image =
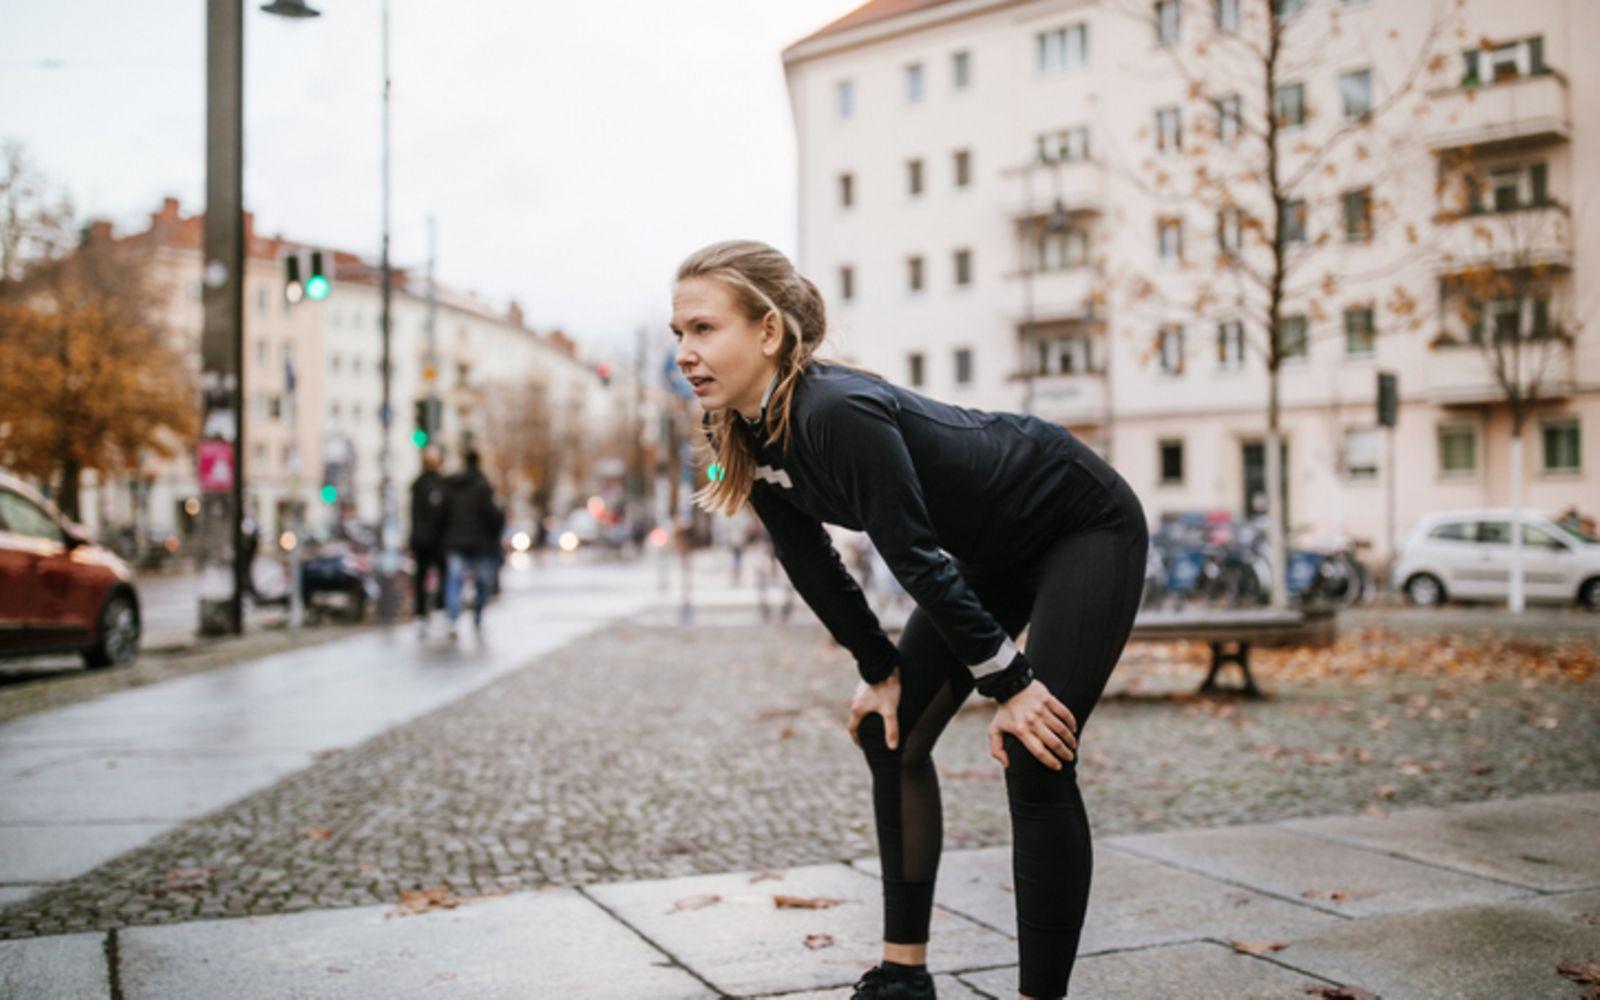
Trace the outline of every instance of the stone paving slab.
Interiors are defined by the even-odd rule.
[[[132,929],[120,934],[121,986],[126,1000],[272,1000],[336,996],[344,1000],[458,997],[516,1000],[537,997],[607,1000],[622,997],[698,1000],[711,994],[706,987],[574,890],[517,894],[407,917],[390,917],[391,907],[373,907]]]
[[[1528,802],[1548,802],[1582,810],[1586,812],[1600,814],[1600,791],[1581,791],[1579,792],[1556,793],[1534,796],[1525,796],[1518,800]]]
[[[1285,968],[1273,962],[1237,953],[1217,943],[1196,942],[1081,958],[1075,965],[1069,989],[1072,1000],[1177,1000],[1306,1000],[1305,985],[1319,982],[1315,977]],[[975,987],[994,996],[1011,1000],[1017,995],[1018,973],[1015,967],[962,975]]]
[[[1291,965],[1332,977],[1387,998],[1402,997],[1412,1000],[1456,1000],[1464,997],[1575,1000],[1581,990],[1557,974],[1557,965],[1567,961],[1600,961],[1600,928],[1577,919],[1567,908],[1582,908],[1579,912],[1600,913],[1600,893],[1591,893],[1586,900],[1540,899],[1389,915],[1350,923],[1296,943],[1273,956]]]
[[[1368,817],[1331,817],[1284,822],[1283,827],[1371,849],[1395,853],[1459,871],[1547,891],[1600,887],[1600,851],[1594,846],[1600,838],[1600,822],[1594,814],[1553,802],[1493,801],[1438,808],[1397,811],[1380,820]]]
[[[1527,890],[1456,873],[1272,826],[1255,825],[1110,838],[1109,844],[1138,855],[1171,863],[1193,872],[1291,900],[1299,900],[1332,913],[1367,916],[1418,909],[1497,901],[1527,894]]]
[[[43,883],[66,879],[147,842],[176,825],[168,822],[150,823],[86,823],[64,824],[36,823],[0,825],[0,882]]]
[[[881,958],[881,887],[879,881],[843,863],[787,869],[780,879],[751,880],[755,873],[746,872],[589,887],[586,892],[668,953],[721,990],[737,995],[839,987],[849,984]],[[1013,958],[1016,945],[1005,936],[947,912],[935,910],[930,930],[930,969],[936,973],[996,964]],[[827,909],[778,909],[773,902],[776,894],[809,898],[824,897],[846,901]],[[832,942],[812,938],[818,949],[806,947],[809,935],[826,935]],[[713,896],[719,901],[695,907]]]
[[[20,941],[0,942],[0,997],[33,1000],[93,1000],[111,997],[107,961],[104,951],[106,935],[98,933],[86,933]]]
[[[1086,954],[1189,941],[1204,937],[1222,940],[1288,940],[1342,921],[1339,916],[1219,882],[1161,863],[1140,858],[1109,847],[1096,846],[1093,881],[1080,952]],[[950,853],[942,860],[936,896],[937,904],[1015,937],[1016,918],[1009,847]],[[863,870],[877,874],[877,859],[857,863]]]

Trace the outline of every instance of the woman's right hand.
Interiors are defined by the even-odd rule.
[[[886,679],[876,684],[869,685],[865,681],[860,682],[851,702],[848,729],[852,740],[860,747],[859,727],[865,716],[876,713],[883,718],[886,744],[890,750],[898,747],[898,706],[900,698],[900,669],[896,667]]]

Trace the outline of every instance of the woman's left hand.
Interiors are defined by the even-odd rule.
[[[1042,682],[1034,680],[1030,685],[1000,704],[988,731],[991,755],[1005,767],[1009,768],[1009,759],[1004,749],[1003,735],[1010,732],[1038,759],[1053,770],[1060,770],[1065,762],[1075,758],[1077,722],[1068,708],[1054,696]]]

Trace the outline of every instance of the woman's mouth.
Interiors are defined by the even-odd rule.
[[[687,376],[688,380],[695,394],[699,396],[710,390],[715,380],[707,376]]]

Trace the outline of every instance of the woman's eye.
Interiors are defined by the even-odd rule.
[[[705,324],[700,324],[696,327],[696,331],[702,333],[708,332],[710,329],[709,325]]]

